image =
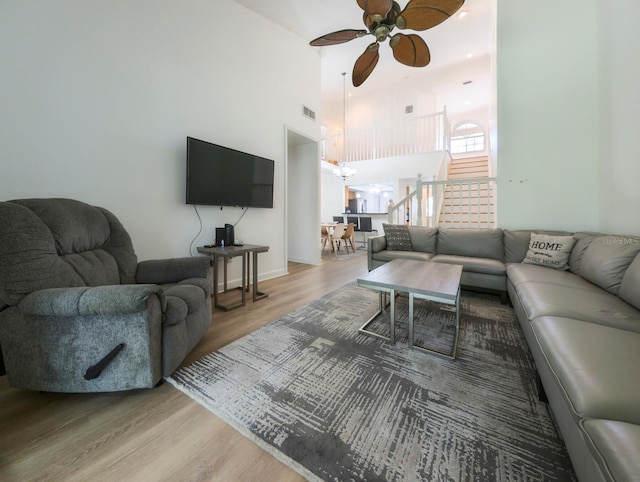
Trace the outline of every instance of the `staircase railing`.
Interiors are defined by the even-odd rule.
[[[388,220],[389,224],[405,224],[432,227],[442,226],[451,227],[495,227],[496,221],[495,210],[496,178],[481,178],[467,179],[422,181],[422,177],[419,173],[415,190],[388,210]],[[448,192],[450,202],[451,211],[442,213]]]
[[[355,130],[349,130],[345,133],[336,134],[325,137],[323,141],[323,159],[339,163],[374,159],[449,150],[450,143],[449,124],[446,109],[441,112],[410,119],[400,122],[381,124]]]
[[[497,188],[497,177],[484,177],[469,179],[455,179],[442,182],[434,181],[434,187],[439,186],[443,190],[442,195],[445,200],[441,208],[437,222],[434,226],[448,227],[491,228],[496,226],[496,218],[495,203]]]

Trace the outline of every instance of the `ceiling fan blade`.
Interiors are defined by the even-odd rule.
[[[361,56],[357,60],[354,66],[352,77],[352,82],[355,87],[362,85],[372,72],[377,64],[379,59],[379,45],[377,42],[369,45]]]
[[[429,64],[431,58],[429,48],[423,39],[419,36],[415,34],[406,35],[402,34],[395,34],[390,41],[390,45],[393,50],[394,58],[401,63],[413,67],[423,67]]]
[[[401,29],[409,29],[421,31],[431,28],[441,23],[446,20],[451,16],[464,4],[464,0],[411,0],[397,18],[396,22],[396,26]]]
[[[394,0],[357,0],[358,5],[363,9],[368,16],[372,17],[375,21],[380,22],[385,19],[391,8]]]
[[[344,43],[349,41],[363,36],[369,33],[365,30],[346,29],[326,34],[310,42],[310,46],[323,46],[334,45]]]

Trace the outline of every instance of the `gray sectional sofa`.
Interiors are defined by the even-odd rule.
[[[640,475],[640,237],[582,233],[553,232],[536,230],[466,229],[443,229],[409,226],[410,249],[387,249],[390,240],[386,235],[369,238],[368,263],[371,270],[395,258],[414,259],[463,265],[462,285],[467,288],[493,291],[510,299],[535,362],[541,384],[541,397],[549,403],[580,481],[639,481]],[[557,269],[535,262],[536,249],[532,247],[538,234],[574,238],[566,254],[566,269]]]

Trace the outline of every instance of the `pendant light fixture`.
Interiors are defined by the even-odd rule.
[[[357,170],[347,167],[345,162],[346,158],[347,149],[346,148],[346,79],[346,72],[342,72],[343,80],[343,152],[342,161],[339,167],[333,169],[334,174],[339,177],[340,177],[345,181],[351,176],[355,174]]]

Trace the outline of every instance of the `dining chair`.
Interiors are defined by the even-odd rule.
[[[340,247],[340,242],[342,237],[345,233],[346,231],[346,227],[344,223],[337,223],[333,229],[333,231],[331,234],[331,241],[336,243],[335,245],[335,249],[339,249]]]
[[[355,254],[355,250],[353,242],[355,225],[353,223],[349,223],[343,233],[340,237],[334,234],[333,239],[337,241],[338,249],[340,245],[343,241],[344,243],[347,254],[349,254],[349,247],[350,245],[352,250]]]

